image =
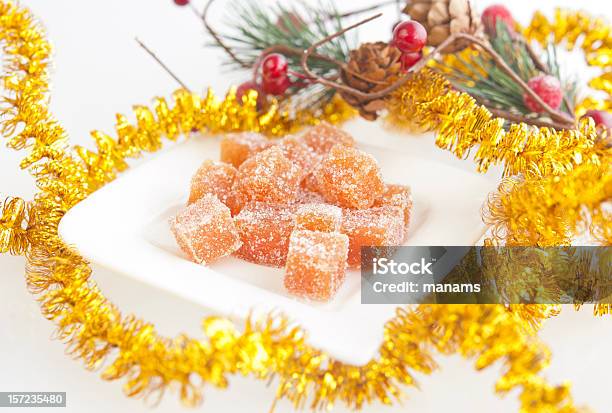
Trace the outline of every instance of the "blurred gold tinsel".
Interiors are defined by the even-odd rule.
[[[204,338],[160,337],[152,324],[121,312],[105,298],[92,279],[90,266],[80,255],[62,242],[57,231],[61,217],[74,205],[127,169],[127,159],[160,149],[164,137],[175,139],[196,130],[214,133],[250,129],[278,136],[317,121],[313,114],[300,113],[296,120],[279,111],[274,104],[266,114],[257,114],[254,94],[240,104],[232,91],[221,101],[210,93],[203,97],[183,91],[175,92],[172,106],[165,99],[156,99],[152,108],[135,106],[135,125],[122,115],[117,115],[116,138],[94,131],[95,152],[81,147],[69,148],[66,133],[48,110],[50,46],[28,10],[0,0],[0,33],[5,63],[2,129],[10,147],[28,152],[21,165],[34,175],[39,192],[30,204],[11,197],[3,203],[0,224],[0,251],[27,256],[26,283],[39,300],[43,314],[58,325],[58,337],[68,344],[69,352],[91,370],[101,368],[104,380],[124,379],[126,395],[160,397],[167,388],[178,388],[181,400],[189,406],[201,402],[203,384],[227,387],[229,375],[242,374],[262,379],[279,378],[278,397],[290,399],[296,406],[329,407],[339,401],[356,408],[376,400],[391,404],[402,395],[400,385],[415,385],[414,372],[431,373],[436,367],[432,353],[459,354],[474,361],[478,370],[500,361],[504,369],[495,389],[501,395],[518,388],[522,412],[577,412],[567,385],[551,386],[539,374],[550,362],[550,353],[534,334],[543,320],[556,314],[559,308],[545,305],[422,305],[412,309],[399,308],[395,317],[387,323],[379,356],[363,366],[346,365],[307,345],[307,334],[278,315],[262,320],[250,320],[240,329],[227,319],[214,317],[203,320]],[[572,230],[585,220],[582,215],[570,216],[559,225],[554,208],[585,206],[597,220],[598,206],[609,191],[609,182],[603,186],[604,195],[595,188],[580,188],[586,181],[592,187],[607,171],[598,167],[609,165],[609,152],[592,141],[593,125],[587,122],[576,132],[558,132],[514,126],[514,132],[503,133],[500,123],[466,96],[449,90],[443,78],[422,72],[396,96],[390,109],[395,123],[418,123],[438,133],[437,144],[463,157],[472,146],[480,146],[475,156],[481,171],[491,164],[504,163],[507,177],[520,176],[513,181],[504,183],[497,197],[492,197],[489,219],[510,244],[565,245]],[[539,14],[527,30],[534,39],[562,26],[568,34],[585,21],[579,13],[559,12],[564,24],[544,23]],[[338,99],[325,109],[323,118],[339,123],[353,112]],[[533,218],[525,221],[513,215],[513,208],[527,208],[535,201]],[[609,222],[594,222],[599,237],[609,240]],[[574,187],[565,198],[539,199],[533,194],[548,195]],[[596,49],[586,56],[594,62],[605,61]],[[609,45],[609,30],[600,32],[599,41]],[[531,195],[521,198],[519,190]]]

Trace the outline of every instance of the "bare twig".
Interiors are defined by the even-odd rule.
[[[140,40],[136,37],[136,42],[160,65],[180,86],[190,92],[190,89],[186,85],[161,59],[150,49]]]
[[[239,58],[232,48],[226,45],[220,36],[212,27],[208,22],[207,18],[210,8],[214,1],[215,0],[209,0],[201,15],[194,6],[192,9],[197,16],[201,19],[205,27],[208,32],[214,39],[217,44],[226,51],[227,54],[238,64],[243,68],[251,68],[251,65]]]
[[[545,73],[548,73],[548,67],[542,62],[540,58],[534,50],[529,42],[524,40],[519,41],[525,48],[525,49],[530,57],[533,61],[537,69]]]
[[[335,82],[330,81],[319,76],[309,68],[308,61],[312,54],[322,45],[344,34],[349,31],[380,17],[381,13],[356,23],[325,38],[314,44],[302,52],[302,56],[301,63],[303,71],[310,77],[317,80],[320,83],[328,87],[344,91],[362,99],[368,99],[370,94],[367,94],[351,87]]]

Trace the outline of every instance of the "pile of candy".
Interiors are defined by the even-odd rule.
[[[221,142],[221,162],[206,160],[193,177],[188,206],[171,219],[171,228],[181,249],[196,263],[209,264],[222,257],[232,254],[254,263],[285,268],[284,285],[291,294],[317,300],[328,300],[334,295],[344,280],[347,266],[357,268],[361,265],[361,246],[394,246],[403,244],[409,223],[412,204],[410,187],[384,183],[376,160],[370,155],[355,148],[355,142],[349,134],[324,122],[299,137],[292,136],[272,142],[259,134],[247,133],[228,135]]]

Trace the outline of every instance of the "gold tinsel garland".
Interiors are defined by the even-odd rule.
[[[313,407],[330,406],[338,400],[356,408],[376,399],[389,404],[402,393],[398,386],[415,384],[411,371],[430,372],[436,367],[430,352],[455,353],[474,359],[479,370],[501,360],[505,369],[495,388],[501,394],[519,387],[521,412],[576,412],[567,385],[551,386],[538,375],[549,362],[550,352],[533,334],[541,321],[557,312],[552,306],[448,305],[419,305],[415,310],[399,309],[395,318],[387,323],[379,356],[364,366],[345,365],[306,344],[306,334],[280,317],[248,321],[241,332],[227,319],[214,317],[203,320],[205,338],[197,340],[182,335],[171,339],[158,336],[153,325],[131,316],[124,316],[98,291],[86,261],[62,242],[57,233],[59,221],[71,207],[108,182],[127,167],[126,158],[161,148],[163,136],[172,139],[195,130],[222,132],[237,130],[260,130],[276,136],[316,120],[310,114],[302,114],[296,122],[274,108],[260,117],[255,110],[255,96],[249,96],[242,106],[232,93],[221,102],[209,94],[203,98],[183,91],[176,92],[173,107],[161,98],[155,101],[154,108],[136,107],[136,125],[118,115],[116,140],[99,132],[93,134],[97,148],[95,152],[81,148],[67,149],[66,133],[48,111],[48,67],[51,46],[26,10],[0,0],[0,33],[6,64],[3,87],[10,92],[0,109],[3,116],[2,130],[12,148],[29,150],[21,166],[32,171],[40,192],[28,207],[19,199],[6,200],[0,222],[0,252],[27,253],[27,286],[37,295],[44,315],[58,325],[60,339],[67,343],[70,353],[91,369],[102,368],[102,377],[109,380],[126,378],[125,391],[129,396],[159,394],[171,386],[177,386],[182,400],[190,406],[201,401],[201,384],[196,385],[193,376],[200,376],[202,383],[225,387],[229,375],[238,373],[264,379],[279,377],[278,397],[286,397],[299,406],[309,403]],[[532,164],[560,176],[582,163],[595,166],[604,153],[580,134],[558,137],[564,144],[550,147],[534,132],[523,154],[530,163],[509,156],[494,157],[485,145],[502,137],[497,121],[489,119],[480,111],[472,119],[481,129],[460,130],[458,140],[449,130],[455,126],[448,111],[457,119],[468,119],[465,111],[474,109],[467,97],[449,93],[442,80],[432,76],[444,89],[431,88],[421,73],[396,99],[392,111],[398,120],[408,121],[406,104],[418,103],[418,121],[439,131],[438,144],[462,155],[477,142],[485,146],[476,156],[482,170],[492,163],[505,161],[507,174],[532,171]],[[335,102],[326,110],[326,118],[339,121],[351,112],[343,103]],[[552,150],[547,156],[537,155],[543,147]],[[589,134],[593,125],[582,126]],[[553,162],[557,153],[563,161]],[[509,144],[508,152],[518,148]],[[495,218],[503,223],[503,214]]]
[[[16,255],[21,255],[25,253],[28,244],[26,228],[21,227],[26,220],[26,204],[23,200],[16,198],[11,199],[7,199],[5,203],[0,203],[0,212],[2,212],[0,219],[0,253],[10,253]]]
[[[494,226],[492,243],[504,242],[508,245],[532,245],[545,246],[569,244],[579,225],[588,222],[590,213],[597,238],[610,245],[611,222],[602,205],[611,199],[610,168],[612,161],[612,149],[607,147],[604,141],[597,139],[597,131],[591,119],[581,121],[579,129],[559,131],[513,123],[506,131],[503,119],[494,117],[484,106],[480,105],[468,94],[452,90],[448,81],[440,75],[430,70],[424,70],[416,75],[391,98],[389,122],[400,127],[407,126],[436,132],[436,145],[450,151],[460,158],[465,158],[473,150],[479,172],[485,172],[493,165],[503,165],[506,179],[500,186],[500,192],[493,197],[485,214]]]

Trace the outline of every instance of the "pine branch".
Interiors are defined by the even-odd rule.
[[[244,62],[253,66],[257,63],[263,51],[273,46],[283,45],[304,51],[313,43],[341,29],[343,22],[343,18],[337,10],[331,6],[327,8],[315,8],[305,5],[299,8],[295,7],[289,7],[279,4],[271,8],[263,6],[259,3],[251,0],[247,2],[235,2],[231,9],[237,14],[237,19],[227,24],[235,28],[232,33],[219,35],[239,55]],[[343,36],[321,49],[321,54],[342,62],[346,62],[350,51],[356,43]],[[319,74],[326,75],[338,69],[337,65],[325,60],[312,56],[311,65]],[[299,70],[299,56],[288,56],[292,70]],[[226,63],[235,66],[233,60]]]
[[[455,87],[468,93],[480,102],[496,113],[507,114],[506,119],[514,120],[521,118],[525,122],[536,125],[555,125],[546,114],[535,114],[528,109],[524,102],[525,90],[506,71],[502,70],[490,55],[483,53],[467,56],[458,53],[440,61],[438,67],[449,79]],[[543,72],[559,78],[564,91],[564,100],[560,110],[572,118],[577,89],[577,82],[568,81],[561,76],[555,45],[549,45],[543,54],[546,60],[542,60],[526,41],[516,33],[511,33],[504,24],[498,22],[495,36],[489,39],[491,47],[518,76],[522,81],[527,82],[532,78]]]
[[[316,8],[311,6],[290,7],[279,4],[273,7],[265,6],[253,0],[243,1],[235,1],[231,6],[234,16],[227,26],[232,28],[229,32],[222,34],[216,32],[207,24],[207,28],[215,40],[210,46],[223,48],[229,59],[223,63],[234,69],[252,69],[257,81],[257,69],[263,55],[272,52],[282,53],[288,59],[290,72],[296,77],[301,77],[301,52],[318,40],[342,29],[343,22],[349,17],[363,12],[371,8],[341,14],[334,8],[332,3],[326,7],[320,6]],[[341,68],[348,60],[350,51],[356,45],[356,38],[350,39],[346,36],[341,36],[320,49],[320,53],[311,55],[309,62],[317,76],[333,79],[339,78]],[[304,107],[314,109],[323,107],[335,95],[335,90],[326,89],[306,78],[301,80],[298,78],[285,97],[281,100],[288,111]],[[387,3],[383,3],[375,7],[382,7]]]

